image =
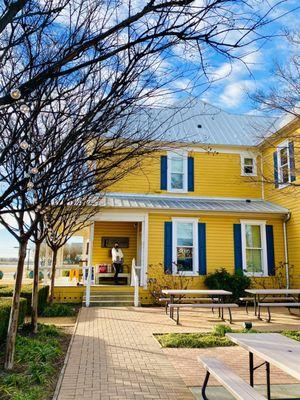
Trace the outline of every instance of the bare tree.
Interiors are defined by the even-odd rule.
[[[168,89],[173,81],[184,76],[188,69],[191,81],[209,82],[210,67],[207,63],[207,51],[231,59],[241,59],[242,49],[262,38],[261,30],[269,21],[269,9],[263,13],[249,1],[209,0],[204,4],[195,3],[191,0],[163,1],[148,0],[143,7],[129,0],[76,2],[72,0],[60,3],[49,0],[37,6],[32,1],[20,0],[14,7],[9,3],[5,4],[0,19],[0,43],[2,68],[0,72],[0,151],[0,188],[0,222],[19,240],[20,252],[7,343],[5,368],[12,368],[14,347],[17,327],[20,294],[27,244],[40,222],[39,212],[50,206],[61,204],[61,196],[69,193],[68,206],[79,199],[77,195],[72,198],[72,185],[80,176],[82,168],[86,173],[81,188],[83,198],[89,191],[90,181],[101,191],[139,165],[142,156],[159,149],[164,136],[161,129],[162,123],[158,110],[149,109],[149,105]],[[185,54],[195,56],[194,72],[191,77],[190,59]],[[15,219],[13,225],[7,220],[7,214]]]
[[[252,97],[256,103],[265,111],[275,112],[275,115],[287,114],[296,119],[300,119],[300,50],[300,32],[286,33],[285,38],[291,54],[290,58],[283,63],[275,60],[273,75],[274,85],[268,90],[258,90]]]

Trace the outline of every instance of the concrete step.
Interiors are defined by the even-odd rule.
[[[98,307],[125,307],[134,306],[134,304],[133,300],[131,301],[111,301],[95,300],[91,300],[90,302],[90,306],[93,307],[93,306]],[[82,304],[84,306],[86,305],[85,300],[84,300]]]
[[[90,300],[97,301],[133,301],[134,297],[135,296],[129,295],[131,296],[122,295],[124,296],[113,296],[91,295],[90,298]],[[87,296],[83,296],[83,301],[85,301],[86,297]]]

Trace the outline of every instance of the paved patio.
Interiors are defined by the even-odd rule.
[[[163,308],[85,308],[80,311],[78,322],[64,373],[57,389],[57,396],[53,399],[58,400],[84,399],[89,400],[117,400],[133,399],[138,400],[149,399],[180,400],[200,398],[198,394],[198,388],[203,383],[204,371],[197,361],[197,356],[204,353],[224,359],[238,373],[244,378],[248,379],[248,361],[246,352],[237,347],[213,349],[162,349],[153,337],[153,333],[174,332],[189,332],[206,331],[220,321],[207,310],[182,313],[182,325],[178,326],[164,314]],[[235,323],[232,327],[237,329],[241,327],[243,321],[251,320],[265,330],[292,329],[299,329],[299,318],[285,313],[274,313],[274,323],[268,324],[256,320],[252,315],[248,316],[240,309],[234,316]],[[296,381],[279,370],[271,367],[271,383],[276,384],[289,384],[294,393],[300,390]],[[265,384],[265,374],[263,369],[256,372],[256,384]],[[287,393],[286,386],[282,386],[283,393]],[[209,385],[217,385],[212,379]],[[221,393],[219,388],[215,388],[217,393]],[[194,389],[195,398],[190,388]],[[218,398],[226,399],[222,396]]]

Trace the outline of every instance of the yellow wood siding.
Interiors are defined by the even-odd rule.
[[[222,267],[226,268],[229,272],[234,272],[234,251],[233,228],[233,224],[240,223],[240,219],[260,219],[266,221],[268,224],[273,225],[274,233],[275,261],[277,265],[284,260],[283,230],[282,223],[280,219],[268,216],[254,215],[232,216],[227,216],[221,215],[217,216],[193,214],[180,214],[173,213],[171,214],[149,214],[149,264],[155,266],[163,263],[164,257],[164,221],[172,221],[172,217],[187,217],[198,218],[200,222],[206,223],[206,240],[207,262],[207,273],[212,273],[217,269]],[[204,278],[202,276],[192,277],[191,287],[202,287]],[[149,271],[156,271],[153,267]]]
[[[133,258],[136,258],[137,248],[137,225],[133,222],[106,222],[95,222],[94,231],[93,254],[93,265],[106,264],[111,264],[111,258],[110,249],[101,247],[101,237],[129,237],[129,248],[122,248],[124,256],[124,265],[128,265],[130,267]]]
[[[292,284],[295,288],[300,286],[300,193],[299,186],[297,187],[275,188],[274,181],[274,171],[273,154],[279,144],[288,138],[294,140],[295,154],[295,167],[297,174],[297,179],[294,183],[300,186],[300,158],[299,139],[300,129],[297,129],[292,132],[288,132],[285,136],[284,133],[281,138],[277,140],[271,145],[264,149],[263,154],[263,174],[265,178],[265,199],[283,206],[289,209],[291,213],[291,218],[287,225],[288,250],[290,266],[293,266],[292,277]]]
[[[241,176],[241,159],[240,154],[220,153],[216,154],[205,152],[190,152],[189,155],[194,157],[194,182],[195,190],[183,195],[194,196],[227,197],[256,198],[261,198],[261,186],[260,179],[255,179],[248,177]],[[144,160],[139,167],[124,178],[110,187],[111,192],[137,193],[144,194],[170,194],[170,192],[160,190],[160,154]],[[260,161],[258,158],[258,165]]]

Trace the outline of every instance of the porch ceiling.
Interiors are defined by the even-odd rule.
[[[250,199],[252,200],[238,199],[214,199],[194,197],[175,197],[159,195],[155,196],[151,195],[141,195],[109,193],[102,199],[101,204],[102,207],[113,208],[125,208],[161,210],[178,210],[199,211],[222,212],[247,213],[264,213],[287,214],[289,210],[276,204],[262,200]]]

